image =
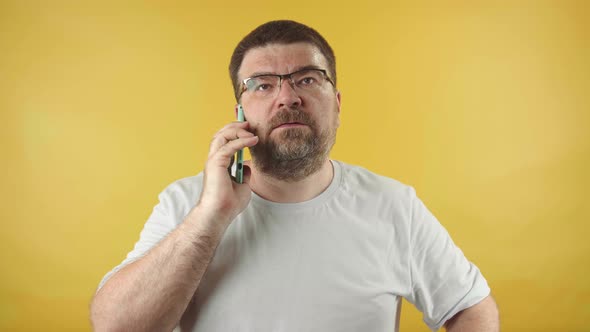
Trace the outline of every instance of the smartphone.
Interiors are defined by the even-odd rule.
[[[237,153],[236,161],[236,182],[241,183],[239,184],[243,183],[243,149],[239,149]],[[238,104],[237,119],[238,121],[243,122],[245,121],[243,108],[241,104]]]

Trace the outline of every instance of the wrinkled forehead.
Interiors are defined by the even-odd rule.
[[[317,47],[312,44],[301,42],[303,43],[280,44],[271,44],[261,47],[253,48],[247,51],[244,57],[240,68],[238,72],[238,80],[242,80],[249,77],[262,74],[285,74],[293,72],[306,67],[315,67],[323,69],[327,69],[327,61]]]

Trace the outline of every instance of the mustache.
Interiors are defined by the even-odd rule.
[[[275,128],[283,124],[295,122],[307,125],[311,127],[315,124],[313,120],[310,115],[304,112],[297,108],[290,108],[281,111],[271,118],[269,124],[271,128]]]

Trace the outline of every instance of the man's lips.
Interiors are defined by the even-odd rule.
[[[284,123],[279,125],[272,129],[292,128],[304,126],[308,126],[307,125],[299,122],[287,122],[289,123]]]

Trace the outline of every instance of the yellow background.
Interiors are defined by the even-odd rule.
[[[4,1],[0,1],[0,266],[0,331],[89,330],[88,303],[101,277],[121,261],[133,245],[160,192],[171,181],[198,173],[204,164],[210,139],[217,129],[233,119],[233,99],[227,68],[232,48],[249,31],[267,20],[287,18],[301,21],[319,30],[335,48],[343,104],[340,130],[332,158],[359,165],[412,185],[464,251],[483,271],[500,306],[503,331],[590,331],[590,252],[588,198],[590,182],[590,1],[463,1],[439,2],[360,1],[349,6],[340,1],[251,1],[172,2]],[[419,313],[407,302],[402,311],[402,331],[427,331]]]

